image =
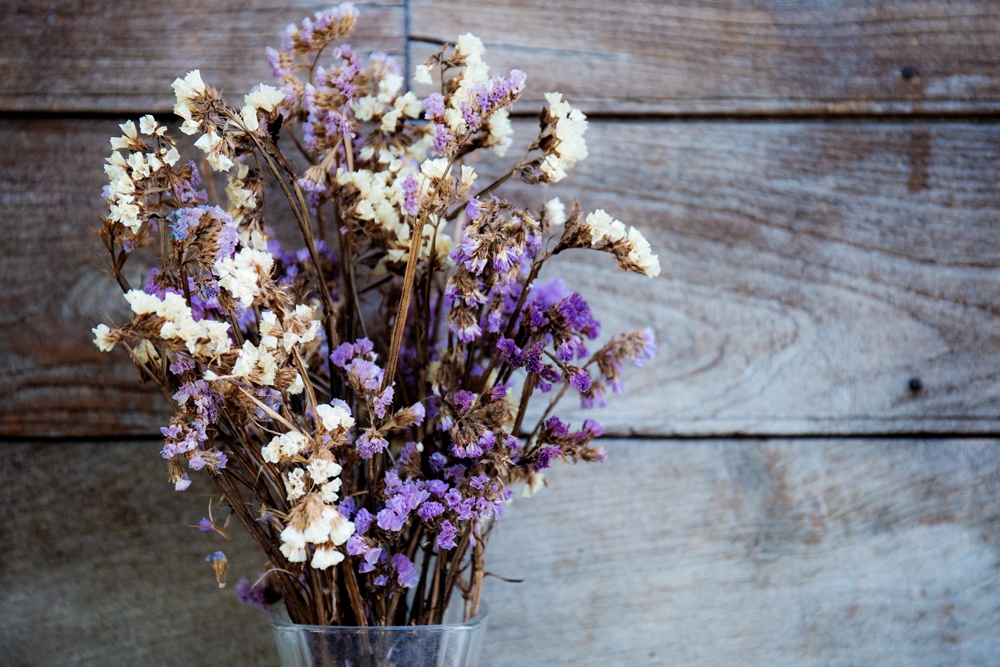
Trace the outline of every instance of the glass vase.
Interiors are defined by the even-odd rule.
[[[478,667],[488,616],[488,606],[482,603],[478,614],[467,622],[447,623],[440,625],[385,627],[361,627],[300,625],[291,622],[282,604],[273,605],[270,612],[281,667]]]

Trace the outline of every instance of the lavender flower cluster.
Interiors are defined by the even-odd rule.
[[[482,587],[485,542],[520,484],[526,496],[545,486],[544,472],[555,461],[602,461],[601,426],[589,418],[576,430],[551,413],[567,392],[575,392],[584,408],[604,407],[607,390],[623,392],[623,364],[642,365],[657,352],[652,329],[615,335],[595,349],[602,330],[585,299],[558,278],[541,283],[538,272],[549,259],[567,250],[590,249],[610,253],[621,268],[655,278],[660,266],[644,236],[599,209],[586,215],[555,198],[532,211],[493,194],[511,176],[530,184],[559,182],[586,155],[586,116],[550,92],[537,135],[522,158],[494,183],[478,189],[470,155],[484,148],[504,157],[514,140],[508,111],[526,89],[526,73],[490,74],[482,41],[467,33],[416,68],[413,81],[435,89],[422,99],[407,89],[398,63],[381,53],[364,60],[339,41],[359,20],[355,6],[347,2],[287,28],[280,48],[266,50],[277,86],[260,84],[233,107],[194,70],[173,82],[181,133],[194,136],[202,159],[182,162],[176,140],[151,115],[123,124],[106,163],[108,212],[99,231],[131,312],[130,321],[94,327],[95,342],[103,351],[124,347],[145,379],[160,387],[175,413],[162,431],[170,481],[181,492],[191,484],[190,471],[206,471],[219,490],[219,511],[240,521],[265,552],[270,565],[255,582],[238,583],[239,599],[265,608],[282,599],[294,621],[321,624],[439,623],[454,591],[462,593],[468,615],[476,614]],[[265,182],[278,184],[305,244],[301,250],[284,250],[264,217]],[[146,247],[160,251],[141,289],[130,286],[121,269]],[[524,423],[534,395],[549,395],[545,413],[532,428]],[[223,553],[208,556],[221,587],[228,565]],[[211,516],[198,524],[201,531],[223,533]],[[214,180],[225,177],[224,202],[217,196]]]

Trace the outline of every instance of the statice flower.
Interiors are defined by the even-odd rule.
[[[546,486],[543,471],[555,464],[604,461],[601,427],[591,419],[574,426],[552,414],[570,390],[590,409],[624,388],[625,361],[642,366],[658,351],[652,329],[614,335],[594,353],[602,328],[584,297],[567,285],[549,259],[567,251],[610,253],[621,268],[655,278],[661,270],[649,240],[601,208],[585,215],[577,204],[518,193],[516,206],[500,190],[515,175],[530,184],[560,182],[587,154],[585,116],[557,93],[548,93],[537,136],[528,141],[526,154],[484,185],[475,168],[484,149],[503,156],[512,144],[511,110],[528,86],[525,72],[491,73],[481,39],[466,33],[416,67],[413,79],[420,93],[406,89],[407,74],[392,57],[376,52],[367,57],[341,40],[358,22],[358,9],[346,2],[291,25],[266,57],[276,81],[254,86],[230,103],[211,83],[215,73],[193,69],[172,82],[181,132],[192,137],[196,160],[186,159],[168,127],[149,115],[120,125],[105,161],[104,212],[98,231],[111,273],[129,307],[125,320],[92,328],[95,346],[125,356],[168,399],[174,414],[161,430],[168,481],[177,490],[188,489],[197,473],[216,486],[208,515],[196,527],[210,540],[236,517],[265,552],[269,565],[257,585],[242,579],[236,588],[240,601],[265,608],[280,599],[295,623],[438,624],[458,585],[472,614],[478,608],[486,562],[482,550],[517,489],[528,496]],[[160,251],[160,260],[135,290],[127,263],[141,247]],[[268,183],[278,183],[289,214],[273,218]],[[220,552],[208,557],[221,586],[228,562]],[[294,228],[303,240],[295,247],[277,242]],[[203,178],[200,163],[226,177]]]

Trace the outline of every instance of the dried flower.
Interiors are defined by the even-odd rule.
[[[357,22],[357,8],[345,2],[286,28],[281,45],[266,52],[276,85],[259,84],[234,107],[196,69],[173,81],[176,115],[211,169],[227,173],[223,203],[193,161],[184,161],[167,127],[149,115],[122,124],[105,161],[107,213],[99,231],[131,312],[124,323],[94,326],[94,343],[102,352],[125,348],[141,373],[171,399],[175,414],[161,430],[168,480],[179,491],[191,486],[189,472],[207,470],[222,496],[217,506],[238,517],[268,554],[269,568],[256,584],[240,579],[238,599],[265,608],[282,597],[293,621],[330,623],[332,609],[343,623],[437,623],[459,579],[472,610],[478,605],[484,564],[478,554],[520,483],[526,496],[545,486],[543,471],[558,461],[603,461],[600,425],[589,419],[575,429],[550,413],[570,389],[586,408],[604,407],[606,390],[623,391],[623,362],[643,365],[657,350],[652,329],[616,335],[591,354],[588,348],[602,331],[586,300],[559,280],[536,280],[548,259],[569,250],[609,252],[622,268],[655,278],[661,267],[646,237],[600,209],[586,215],[556,197],[522,209],[498,197],[497,187],[514,174],[530,184],[559,182],[587,153],[585,116],[556,93],[548,93],[538,134],[523,158],[485,189],[472,165],[477,151],[507,152],[513,133],[509,114],[528,84],[524,71],[491,75],[482,40],[467,33],[415,68],[414,81],[441,85],[422,100],[405,89],[405,74],[393,59],[378,52],[365,60],[340,40]],[[275,240],[264,204],[265,178],[280,182],[305,247],[286,250]],[[130,289],[121,269],[135,249],[150,244],[164,251],[141,289]],[[534,394],[551,395],[543,421],[525,424]],[[282,134],[292,134],[308,165],[282,153]],[[218,551],[208,557],[221,587],[229,563]],[[209,514],[198,530],[222,533]]]

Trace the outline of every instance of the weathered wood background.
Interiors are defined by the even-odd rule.
[[[997,665],[1000,658],[1000,261],[1000,6],[988,0],[712,0],[666,2],[387,0],[364,3],[355,46],[418,63],[438,45],[468,30],[483,36],[493,67],[528,70],[530,87],[515,125],[526,138],[543,91],[560,90],[591,115],[590,158],[549,194],[601,207],[644,229],[661,258],[663,276],[653,281],[621,275],[605,258],[569,260],[562,267],[603,317],[605,329],[651,325],[662,343],[658,361],[630,377],[630,392],[603,415],[611,458],[607,465],[553,471],[552,486],[536,499],[516,502],[492,546],[489,570],[523,584],[489,581],[493,612],[486,665]],[[205,487],[175,495],[165,483],[155,438],[165,407],[120,356],[99,354],[89,343],[92,323],[123,312],[117,288],[98,271],[92,226],[100,212],[101,160],[117,122],[145,113],[169,114],[172,78],[194,67],[233,95],[268,77],[262,46],[276,43],[283,25],[323,6],[316,2],[255,0],[16,0],[0,5],[0,325],[0,651],[1,665],[276,665],[266,620],[217,589],[201,558],[220,544],[190,528],[203,513]],[[226,546],[237,578],[252,575],[260,559],[239,535]]]

